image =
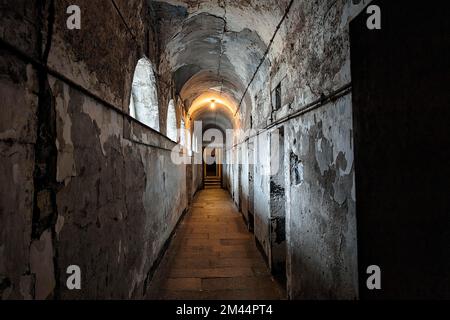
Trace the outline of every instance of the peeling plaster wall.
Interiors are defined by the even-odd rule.
[[[290,297],[319,299],[336,298],[356,299],[357,287],[357,260],[353,152],[351,129],[352,121],[349,96],[331,105],[326,106],[293,122],[293,126],[287,129],[287,140],[293,142],[285,155],[290,159],[288,177],[289,186],[287,203],[290,209],[288,228],[290,234],[289,245]]]
[[[12,55],[3,46],[0,50],[0,95],[2,99],[0,119],[0,299],[29,299],[34,297],[36,276],[30,272],[30,257],[35,248],[31,248],[34,193],[33,191],[35,163],[35,144],[37,137],[38,82],[37,73],[29,64]],[[28,1],[16,1],[14,5],[2,6],[0,13],[0,36],[17,47],[27,52],[36,59],[39,55],[36,49],[37,35],[35,22],[39,19],[36,8],[28,6]]]
[[[353,153],[352,118],[351,98],[348,94],[342,98],[284,123],[285,130],[286,192],[287,283],[289,297],[293,299],[353,299],[358,297],[358,282]],[[277,37],[283,38],[285,49],[282,54],[275,57],[266,75],[265,85],[255,81],[254,87],[261,87],[253,117],[257,126],[264,127],[268,119],[276,120],[345,85],[350,82],[350,59],[348,21],[361,7],[353,6],[350,1],[321,2],[295,1]],[[282,86],[282,108],[271,114],[270,98],[271,93],[280,81]],[[259,198],[256,192],[259,178],[255,175],[255,204],[260,201],[267,201],[267,195]]]
[[[321,299],[358,299],[358,280],[355,201],[354,183],[352,109],[350,92],[334,102],[326,104],[319,108],[286,123],[285,160],[289,169],[286,177],[287,195],[287,233],[288,255],[287,263],[288,293],[290,298]],[[307,1],[299,1],[293,3],[292,13],[286,21],[280,36],[285,37],[286,55],[280,56],[271,72],[275,78],[286,78],[282,82],[283,106],[288,105],[277,112],[273,117],[277,119],[319,98],[350,83],[349,20],[362,9],[362,4],[358,6],[352,5],[351,1],[321,1],[314,3]]]
[[[293,299],[358,299],[358,280],[353,151],[352,104],[349,91],[334,102],[323,105],[316,109],[281,123],[285,127],[284,154],[286,173],[284,177],[286,213],[287,265],[286,269],[288,296]],[[250,127],[264,129],[270,124],[299,110],[308,104],[350,83],[349,21],[358,14],[368,1],[355,6],[349,1],[294,1],[292,6],[275,39],[274,45],[249,88],[247,96],[251,102],[252,109],[245,108],[241,110],[245,128]],[[270,176],[263,176],[264,168],[270,165],[269,160],[271,149],[269,143],[262,139],[262,144],[255,144],[255,163],[248,179],[250,204],[255,216],[255,235],[267,256],[271,254],[269,227],[269,218],[277,214],[276,209],[270,210],[270,199],[273,187]],[[280,82],[282,89],[282,108],[273,112],[273,91]],[[240,173],[230,167],[227,172],[231,181]],[[263,157],[256,158],[261,150]]]
[[[43,68],[38,69],[10,50],[2,49],[0,59],[0,87],[2,99],[0,125],[0,299],[78,299],[143,298],[153,265],[200,183],[199,168],[173,164],[170,155],[175,144],[165,137],[127,116],[134,69],[139,58],[154,53],[156,35],[146,27],[148,13],[144,2],[136,0],[118,3],[124,22],[110,1],[93,2],[79,0],[82,13],[82,30],[65,30],[67,1],[49,1],[41,8],[26,1],[7,2],[2,10],[1,39],[52,69],[51,75]],[[80,291],[66,289],[66,268],[70,265],[80,265],[82,279]],[[194,171],[189,182],[187,172],[189,168]],[[150,56],[151,61],[158,61],[158,56]],[[188,194],[187,186],[190,182],[193,186]],[[167,88],[158,82],[158,89]]]
[[[139,129],[132,126],[129,140],[123,138],[124,118],[118,117],[114,110],[109,110],[58,82],[54,82],[53,91],[57,99],[58,127],[70,126],[71,140],[67,141],[58,135],[58,145],[71,145],[73,150],[70,157],[59,156],[60,162],[57,168],[71,166],[74,172],[61,178],[65,185],[57,194],[58,214],[57,232],[58,242],[58,265],[63,266],[74,264],[81,266],[85,280],[83,291],[70,291],[61,289],[61,298],[137,298],[142,297],[148,273],[166,241],[187,205],[185,166],[176,166],[170,160],[170,151],[150,147],[132,142],[145,135],[147,139],[155,139],[156,134],[140,128],[143,132],[137,133]],[[64,273],[59,278],[63,284],[66,277]],[[64,105],[68,106],[67,112],[62,111]],[[174,143],[166,142],[166,147],[170,147]]]

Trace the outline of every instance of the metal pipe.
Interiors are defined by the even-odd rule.
[[[229,150],[243,143],[248,141],[248,140],[257,136],[264,132],[269,130],[274,127],[305,114],[317,109],[323,106],[328,103],[336,100],[350,93],[352,88],[352,84],[351,82],[336,90],[327,95],[320,98],[302,107],[296,111],[286,116],[275,121],[263,128],[255,134],[248,137],[243,141],[236,144],[225,150]]]

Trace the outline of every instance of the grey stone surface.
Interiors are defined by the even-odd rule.
[[[65,29],[67,1],[54,1],[41,8],[34,4],[6,2],[2,15],[1,33],[2,39],[17,47],[27,55],[38,58],[34,51],[38,24],[42,22],[43,43],[42,50],[49,49],[48,66],[58,74],[69,79],[69,83],[35,68],[7,50],[2,50],[0,61],[0,85],[3,111],[0,118],[1,179],[0,264],[1,298],[6,299],[81,299],[142,298],[148,275],[163,246],[201,182],[198,167],[175,166],[170,159],[170,149],[175,145],[165,137],[124,116],[121,111],[127,112],[132,79],[136,62],[145,53],[149,56],[155,44],[144,44],[147,8],[142,0],[118,4],[120,11],[141,46],[127,52],[132,37],[111,1],[96,3],[84,1],[76,3],[82,8],[82,30],[70,32]],[[34,150],[43,150],[36,142],[38,125],[56,129],[47,131],[56,148],[55,162],[44,170],[55,171],[54,180],[46,184],[52,188],[36,189],[42,181],[34,179],[37,170],[44,169],[35,161]],[[65,287],[68,265],[79,265],[82,272],[82,291],[71,291]],[[39,96],[41,84],[37,77],[43,77],[48,84],[49,100]],[[39,112],[44,106],[55,116],[39,120]],[[188,168],[193,172],[187,182],[186,173]],[[26,22],[17,29],[22,18]],[[72,82],[83,88],[73,87]],[[188,195],[187,184],[191,184]]]

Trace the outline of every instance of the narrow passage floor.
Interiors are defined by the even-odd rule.
[[[190,210],[178,228],[174,237],[149,286],[147,297],[151,299],[206,299],[210,300],[243,299],[282,299],[282,292],[277,284],[273,279],[261,255],[256,246],[252,234],[248,231],[240,214],[226,191],[222,189],[206,189],[200,191],[196,196]]]

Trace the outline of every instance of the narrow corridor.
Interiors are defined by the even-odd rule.
[[[190,210],[179,227],[165,255],[154,276],[149,289],[148,298],[153,299],[258,299],[281,299],[283,295],[277,283],[273,280],[263,259],[255,244],[252,234],[248,231],[240,214],[233,203],[228,193],[222,189],[206,189],[200,191],[195,198]]]
[[[450,151],[450,94],[450,27],[448,10],[438,3],[379,0],[104,0],[50,1],[0,0],[0,300],[284,299],[291,300],[337,300],[450,299]]]

